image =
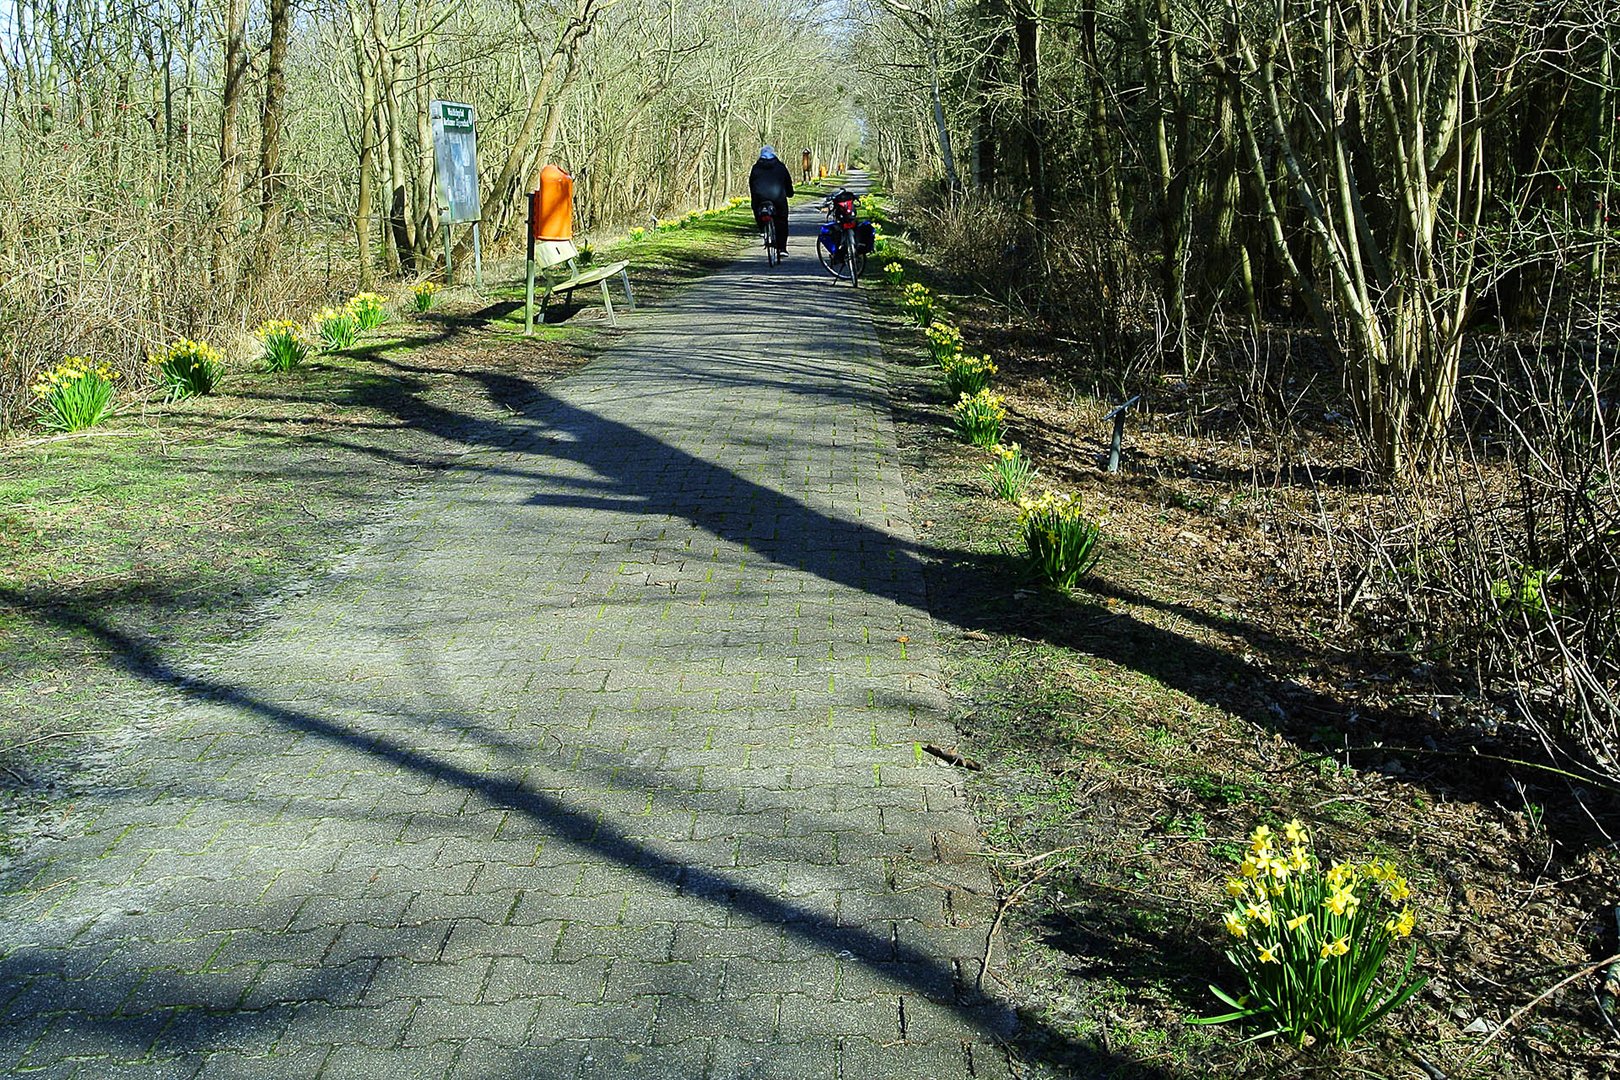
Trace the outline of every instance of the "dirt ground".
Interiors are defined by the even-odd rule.
[[[1041,486],[1076,492],[1105,527],[1102,563],[1071,596],[1037,585],[1021,564],[1016,509],[990,496],[982,454],[955,438],[944,389],[919,331],[889,298],[886,343],[895,373],[903,457],[933,559],[931,605],[944,625],[965,756],[984,766],[972,783],[1003,879],[1012,991],[1024,1010],[1081,1045],[1135,1060],[1139,1077],[1312,1075],[1605,1077],[1620,1072],[1620,1037],[1597,1006],[1598,974],[1581,975],[1519,1015],[1544,990],[1614,954],[1620,859],[1598,823],[1619,821],[1613,795],[1547,772],[1535,742],[1447,684],[1421,658],[1393,651],[1334,608],[1322,520],[1352,519],[1382,496],[1355,476],[1353,438],[1330,413],[1287,447],[1287,463],[1236,423],[1219,387],[1180,380],[1154,387],[1149,408],[1131,416],[1122,472],[1107,474],[1106,380],[1081,355],[984,300],[966,300],[924,263],[906,258],[908,278],[932,284],[973,351],[988,351],[1000,368],[994,388],[1007,397],[1010,435],[1030,450]],[[1312,825],[1326,857],[1391,857],[1411,876],[1419,905],[1416,970],[1430,980],[1416,999],[1352,1051],[1299,1050],[1225,1027],[1190,1026],[1187,1019],[1223,1012],[1207,984],[1239,989],[1222,951],[1222,887],[1251,828],[1297,817]],[[1053,1047],[1020,1046],[1035,1075],[1094,1075],[1091,1060],[1056,1060]]]

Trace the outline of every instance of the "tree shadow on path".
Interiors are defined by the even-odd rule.
[[[191,701],[236,709],[278,727],[376,758],[405,772],[458,788],[494,807],[523,815],[544,832],[587,855],[602,858],[682,897],[718,906],[740,917],[783,928],[789,935],[830,954],[842,954],[951,1008],[966,1026],[991,1042],[1007,1037],[1014,1027],[1004,1007],[961,982],[961,973],[926,952],[863,927],[839,925],[785,897],[771,895],[720,870],[686,864],[615,828],[610,817],[573,804],[564,796],[535,789],[526,781],[474,772],[436,754],[369,730],[360,731],[313,711],[280,705],[246,688],[180,671],[154,646],[135,639],[84,614],[63,609],[42,609],[38,614],[65,629],[95,636],[128,674]],[[43,978],[52,981],[47,993],[51,1013],[83,1012],[73,1023],[94,1028],[100,1036],[145,1047],[161,1036],[169,1048],[181,1053],[232,1047],[252,1037],[255,1026],[287,1020],[285,1007],[240,1010],[231,1006],[234,996],[203,1001],[180,973],[163,971],[138,979],[143,995],[167,986],[161,998],[171,1009],[147,1002],[138,1011],[120,1012],[116,1003],[134,998],[136,983],[67,978],[58,965],[67,963],[71,949],[39,951],[13,948],[0,962],[0,985],[13,1018],[32,1019],[13,996],[18,988]],[[1165,1073],[1075,1042],[1060,1031],[1035,1023],[1032,1027],[1044,1045],[1062,1048],[1063,1059],[1084,1064],[1084,1075],[1170,1079]],[[309,1001],[325,1001],[343,992],[356,973],[323,969],[307,975]],[[74,1001],[72,987],[113,995],[113,1001]],[[0,587],[0,599],[19,603],[21,598]],[[12,1034],[42,1035],[25,1024]]]
[[[584,465],[601,481],[596,492],[559,492],[551,479],[531,499],[532,505],[597,508],[681,519],[784,566],[921,609],[959,630],[1013,633],[1120,664],[1206,704],[1223,708],[1314,753],[1321,748],[1312,741],[1326,725],[1339,727],[1353,753],[1364,748],[1384,760],[1414,734],[1412,718],[1396,718],[1263,673],[1222,649],[1083,599],[1051,595],[1040,603],[1067,610],[1067,617],[1030,617],[1029,604],[1010,597],[1009,585],[1024,573],[1013,558],[935,546],[862,521],[837,517],[694,455],[638,428],[570,403],[520,378],[486,373],[479,376],[490,398],[511,410],[521,432],[508,423],[481,424],[417,399],[393,399],[403,421],[481,446]],[[1501,771],[1463,758],[1449,765],[1426,760],[1426,770],[1406,777],[1445,798],[1491,803],[1500,797]],[[870,390],[818,377],[783,391],[838,402],[869,402]],[[648,461],[658,461],[684,479],[678,490],[649,485]],[[1209,617],[1142,598],[1132,590],[1104,585],[1102,593],[1131,598],[1207,624]],[[1264,648],[1270,636],[1258,626],[1224,621],[1219,627]],[[628,371],[614,383],[626,395],[637,393],[637,374]],[[545,477],[548,470],[529,462],[524,469]],[[1565,838],[1577,849],[1589,838]],[[852,551],[880,557],[854,560]],[[1418,727],[1414,741],[1429,733]]]

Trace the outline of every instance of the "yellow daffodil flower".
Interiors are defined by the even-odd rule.
[[[1323,906],[1336,915],[1340,916],[1353,912],[1359,903],[1359,899],[1347,888],[1335,892],[1328,897]]]

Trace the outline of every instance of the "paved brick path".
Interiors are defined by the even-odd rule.
[[[367,538],[334,578],[292,603],[250,639],[205,660],[124,644],[125,660],[155,687],[148,732],[122,753],[81,837],[50,846],[0,900],[0,1069],[53,1077],[668,1077],[897,1078],[1007,1075],[995,1041],[1007,1014],[974,992],[995,901],[953,771],[917,754],[917,742],[952,742],[865,306],[819,272],[801,216],[790,262],[770,272],[755,251],[661,310],[637,315],[632,334],[584,371],[542,390],[492,379],[490,391],[516,410],[509,423],[464,425],[465,465]]]

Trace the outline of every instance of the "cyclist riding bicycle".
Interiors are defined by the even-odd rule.
[[[749,185],[752,207],[757,221],[763,206],[770,206],[775,227],[776,249],[780,258],[787,254],[788,216],[788,201],[795,193],[790,171],[778,158],[772,146],[765,145],[750,172]]]

